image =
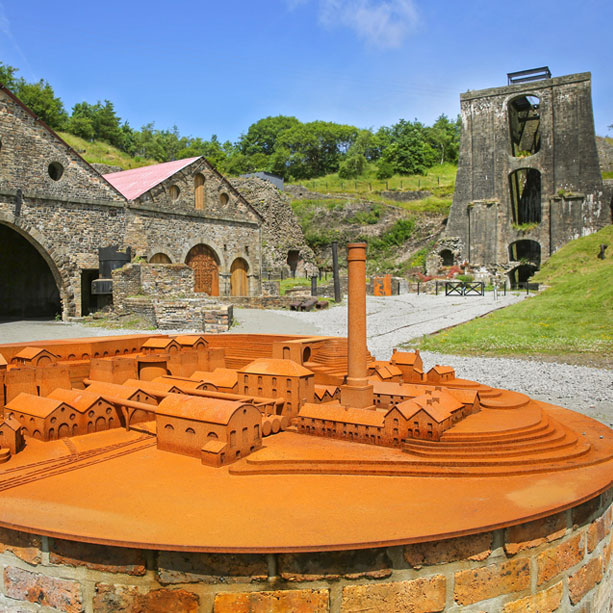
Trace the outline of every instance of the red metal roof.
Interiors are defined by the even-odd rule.
[[[200,158],[201,156],[178,160],[103,175],[106,180],[125,197],[129,200],[133,200]]]

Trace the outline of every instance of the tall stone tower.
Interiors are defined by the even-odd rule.
[[[456,186],[446,231],[436,250],[445,264],[467,261],[472,265],[485,267],[492,272],[505,272],[513,285],[526,281],[553,252],[572,239],[595,232],[611,221],[611,194],[605,194],[595,140],[591,95],[591,74],[584,73],[552,78],[548,68],[508,74],[509,85],[461,94],[462,133]]]

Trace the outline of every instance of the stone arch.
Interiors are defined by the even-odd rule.
[[[220,261],[216,252],[210,247],[203,243],[199,243],[190,249],[185,259],[185,263],[193,269],[194,273],[194,291],[208,294],[210,296],[219,296],[219,275]]]
[[[443,267],[444,266],[453,266],[455,260],[453,252],[449,249],[444,249],[439,252],[439,256],[441,257]]]
[[[248,277],[249,265],[245,259],[241,257],[237,257],[233,262],[230,269],[230,292],[231,296],[248,296],[249,292]]]
[[[540,97],[535,94],[523,93],[510,98],[507,102],[507,108],[509,123],[511,150],[512,157],[527,157],[536,154],[540,149],[541,140],[540,119]]]
[[[164,252],[158,251],[152,255],[149,259],[149,264],[171,264],[172,262],[170,257]]]
[[[509,173],[509,179],[510,197],[512,217],[513,223],[519,225],[537,223],[541,223],[541,173],[536,168],[521,168]]]
[[[50,292],[51,301],[48,307],[44,309],[45,313],[33,313],[29,316],[39,316],[43,314],[47,316],[54,317],[58,312],[65,315],[72,310],[66,289],[69,285],[69,279],[56,263],[51,255],[52,249],[48,246],[47,241],[36,229],[30,227],[26,224],[22,224],[20,219],[10,214],[0,212],[0,230],[9,237],[17,238],[26,251],[31,248],[34,259],[38,261],[43,271],[48,271],[50,280],[48,284]],[[56,296],[52,289],[51,284],[55,284]],[[1,310],[3,305],[0,305]]]
[[[521,262],[523,264],[529,263],[538,268],[540,267],[541,257],[541,246],[538,241],[526,239],[522,239],[514,242],[509,245],[509,261]]]

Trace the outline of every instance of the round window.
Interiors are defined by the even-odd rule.
[[[62,177],[64,171],[64,167],[58,162],[52,162],[48,167],[48,171],[49,175],[52,180],[57,181]]]

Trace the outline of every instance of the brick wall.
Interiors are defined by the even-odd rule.
[[[342,613],[414,611],[429,612],[487,611],[494,613],[554,612],[609,613],[613,610],[612,540],[611,535],[613,489],[573,509],[518,526],[447,540],[393,547],[321,553],[279,554],[215,554],[140,550],[79,543],[0,529],[0,562],[3,571],[0,610],[35,612],[43,605],[62,612],[112,613],[123,611],[224,613],[281,611]]]

